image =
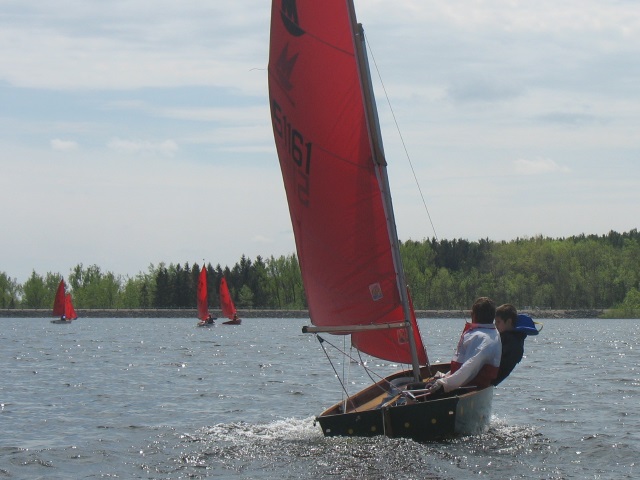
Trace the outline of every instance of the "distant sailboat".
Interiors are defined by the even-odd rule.
[[[209,312],[208,297],[207,274],[206,268],[204,265],[200,271],[197,289],[197,301],[198,317],[200,321],[197,326],[210,326],[215,324],[213,316]]]
[[[230,294],[226,279],[225,277],[222,277],[220,285],[219,295],[220,299],[220,305],[222,312],[223,316],[230,319],[229,321],[223,322],[223,324],[228,325],[237,325],[241,324],[241,319],[238,317],[236,308]]]
[[[364,31],[356,19],[353,0],[273,0],[268,75],[271,118],[312,326],[304,327],[305,332],[351,335],[351,343],[357,350],[387,361],[407,364],[413,367],[388,376],[355,394],[348,394],[348,382],[341,383],[346,399],[332,406],[317,417],[324,435],[405,437],[420,441],[464,433],[475,433],[487,427],[490,417],[493,387],[459,389],[442,396],[433,396],[405,387],[431,378],[436,372],[448,372],[450,364],[430,365],[423,345],[408,291],[401,259],[384,152],[365,48]]]
[[[67,324],[72,322],[70,321],[77,319],[77,315],[75,311],[70,293],[66,293],[66,288],[63,278],[59,284],[57,289],[52,312],[52,315],[59,318],[55,320],[51,320],[51,323],[62,324]]]
[[[74,320],[78,318],[75,310],[73,304],[72,298],[70,293],[65,294],[65,315],[68,320]]]

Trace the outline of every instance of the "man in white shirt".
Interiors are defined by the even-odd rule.
[[[472,323],[467,323],[458,344],[449,372],[443,375],[437,375],[437,379],[429,389],[429,393],[434,393],[442,388],[446,393],[463,386],[475,386],[481,388],[487,387],[497,377],[501,358],[501,345],[500,336],[494,324],[496,305],[494,301],[487,297],[480,297],[473,304],[471,314]]]

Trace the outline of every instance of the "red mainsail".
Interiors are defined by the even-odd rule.
[[[208,318],[209,314],[208,308],[209,308],[208,302],[207,279],[207,272],[205,267],[203,266],[200,272],[199,277],[197,289],[197,301],[198,317],[200,320],[204,320]]]
[[[58,286],[55,297],[54,301],[52,314],[56,317],[60,317],[65,314],[65,285],[64,280],[61,280]]]
[[[77,315],[73,305],[72,298],[70,293],[65,294],[64,310],[65,316],[67,320],[73,320],[77,319]]]
[[[369,131],[377,127],[368,125],[363,87],[356,58],[355,21],[352,2],[348,0],[274,0],[272,5],[271,36],[269,64],[269,90],[272,124],[312,323],[317,326],[365,325],[403,322],[405,318],[398,279],[398,268],[392,250],[397,239],[388,225],[384,195],[388,195],[380,176],[386,175],[385,161],[374,161],[374,143]],[[360,350],[386,360],[411,363],[406,329],[385,329],[352,334],[352,343]],[[416,339],[419,362],[426,363],[426,354],[418,332]]]
[[[227,283],[225,277],[222,277],[220,284],[219,296],[220,298],[220,306],[223,316],[230,319],[234,319],[234,315],[237,311],[233,301],[231,297]]]

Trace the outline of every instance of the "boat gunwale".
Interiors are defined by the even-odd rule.
[[[383,397],[390,393],[390,381],[399,378],[405,377],[410,378],[414,372],[410,369],[404,369],[391,374],[350,396],[345,401],[344,399],[323,411],[317,418],[335,415],[358,413],[376,409],[381,404]],[[432,377],[435,372],[439,372],[446,373],[450,367],[450,363],[442,363],[440,364],[434,364],[429,367],[425,366],[421,366],[421,378],[426,379]],[[350,406],[346,412],[342,411],[344,403]]]

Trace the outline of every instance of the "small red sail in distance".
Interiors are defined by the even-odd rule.
[[[197,300],[198,318],[201,320],[205,320],[209,316],[208,307],[209,309],[208,302],[207,279],[207,272],[205,267],[203,266],[200,272],[199,277],[197,289]]]
[[[236,308],[230,294],[228,286],[225,277],[222,277],[220,284],[220,289],[219,293],[220,299],[220,305],[223,316],[230,319],[233,319],[236,312]]]
[[[74,320],[78,318],[75,310],[73,305],[72,298],[70,293],[65,294],[65,316],[67,320]]]
[[[55,297],[54,301],[52,314],[56,317],[60,317],[65,314],[65,285],[64,280],[61,280],[58,286]]]

